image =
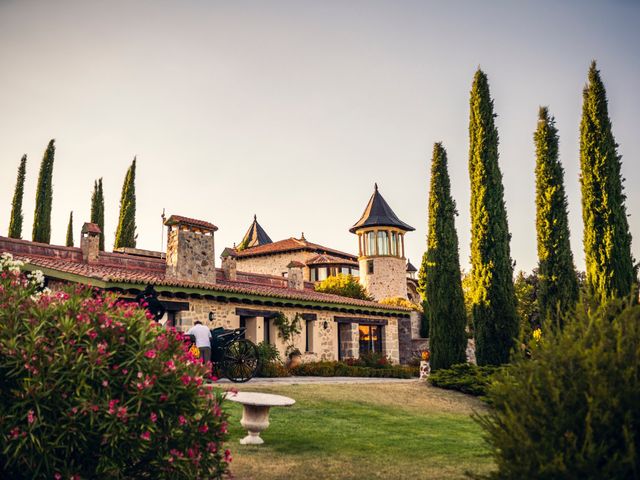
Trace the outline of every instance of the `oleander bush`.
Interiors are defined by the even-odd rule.
[[[567,321],[562,331],[544,331],[531,346],[531,359],[523,357],[496,374],[488,394],[492,407],[487,414],[477,417],[492,449],[497,469],[490,478],[511,479],[535,478],[562,479],[640,479],[640,307],[616,303],[594,310],[581,306],[573,319]]]
[[[501,367],[486,365],[488,366],[479,366],[472,364],[467,363],[463,364],[457,364],[448,369],[439,369],[430,374],[428,378],[428,382],[435,387],[459,391],[463,393],[478,396],[485,396],[495,374]]]
[[[125,303],[86,288],[75,286],[64,292],[39,292],[43,276],[38,272],[26,275],[20,272],[20,264],[5,253],[0,260],[0,478],[23,479],[41,478],[62,479],[179,479],[220,478],[227,470],[231,458],[223,443],[227,438],[227,415],[222,409],[223,399],[219,390],[205,386],[206,368],[192,359],[180,334],[156,326],[143,308],[131,303]]]

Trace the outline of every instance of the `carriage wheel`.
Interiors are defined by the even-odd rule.
[[[242,383],[251,379],[257,372],[259,365],[259,356],[257,347],[254,343],[246,339],[239,339],[226,346],[224,353],[224,357],[223,361],[225,374],[230,381]]]

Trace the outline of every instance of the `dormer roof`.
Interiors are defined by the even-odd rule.
[[[415,229],[402,221],[398,218],[391,208],[378,191],[377,182],[374,188],[374,192],[369,201],[360,219],[349,231],[353,233],[360,229],[368,227],[381,226],[395,227],[405,231],[414,231]]]
[[[239,245],[239,249],[241,250],[267,244],[274,243],[265,231],[257,221],[257,216],[255,215],[252,223]]]

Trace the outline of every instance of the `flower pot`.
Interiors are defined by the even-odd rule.
[[[301,364],[302,362],[302,355],[300,354],[296,354],[290,356],[287,362],[287,368],[291,369],[295,368]]]
[[[430,365],[428,361],[421,361],[420,364],[419,378],[421,379],[425,379],[429,376],[430,372]]]

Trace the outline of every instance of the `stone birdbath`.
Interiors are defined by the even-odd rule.
[[[290,406],[295,404],[295,400],[285,396],[271,394],[252,392],[239,392],[235,393],[227,392],[226,399],[243,405],[243,415],[240,422],[243,427],[248,431],[248,435],[240,440],[240,444],[247,445],[256,445],[263,444],[264,440],[260,437],[260,433],[266,429],[269,425],[269,411],[271,407],[278,406]]]

